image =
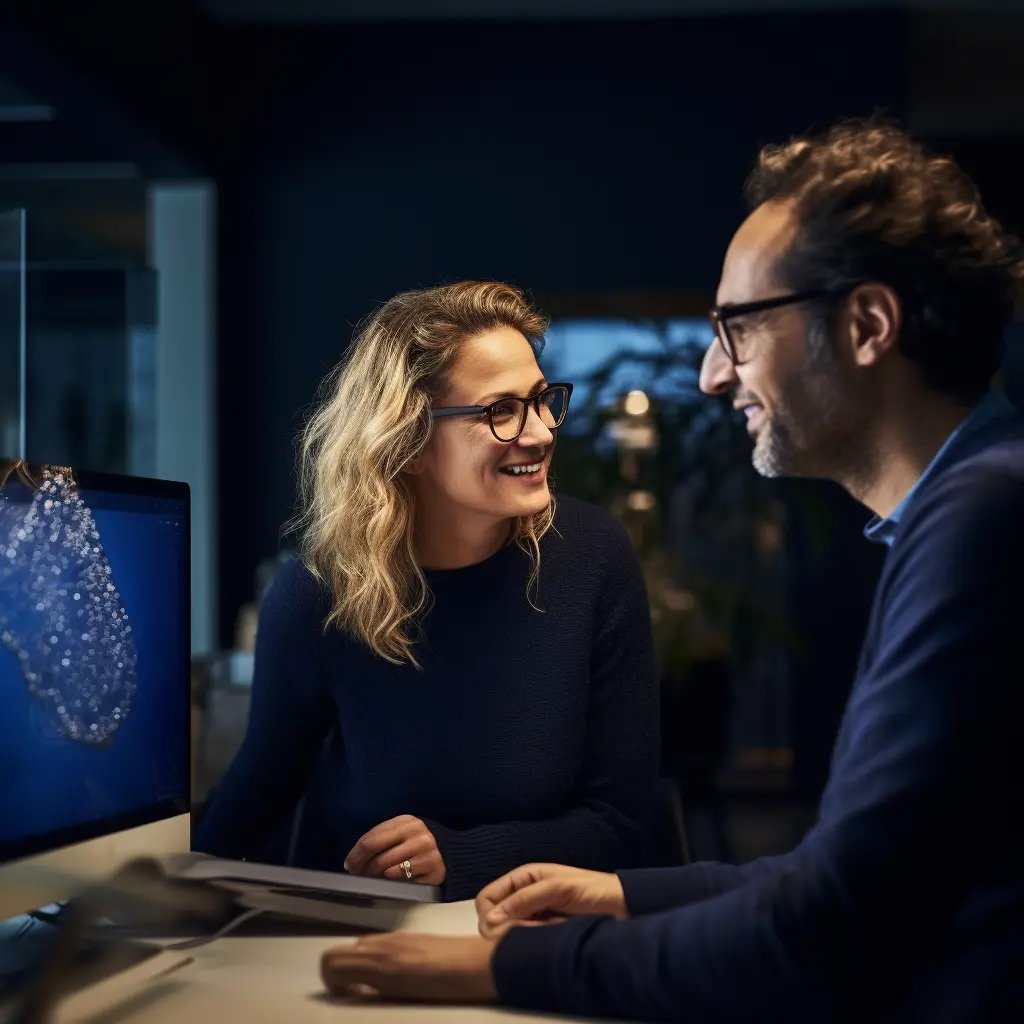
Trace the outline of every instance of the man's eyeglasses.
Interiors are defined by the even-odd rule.
[[[742,362],[738,357],[736,339],[730,332],[727,321],[739,317],[814,299],[825,298],[837,298],[851,292],[853,285],[839,288],[807,290],[757,301],[713,307],[708,314],[716,336],[733,365],[738,365]]]
[[[507,443],[517,440],[525,428],[529,407],[533,407],[541,421],[551,430],[557,429],[564,420],[573,388],[572,383],[556,383],[549,385],[539,393],[528,398],[521,398],[513,396],[504,397],[486,406],[476,405],[470,406],[434,407],[431,412],[434,419],[455,416],[486,416],[492,433],[497,440]]]

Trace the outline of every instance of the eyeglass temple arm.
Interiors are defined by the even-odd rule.
[[[431,409],[432,418],[441,418],[449,416],[473,414],[485,412],[490,406],[471,405],[473,406],[436,407]],[[549,386],[537,394],[526,399],[515,396],[517,400],[524,403],[524,407],[532,403],[535,410],[539,412],[539,402],[542,396],[551,390],[558,388],[565,389],[567,400],[572,394],[572,384],[558,383]]]
[[[483,413],[487,407],[483,406],[458,406],[454,407],[442,407],[430,409],[432,418],[441,418],[459,415],[463,415]]]
[[[838,296],[847,292],[848,288],[820,288],[800,291],[788,295],[778,296],[753,302],[713,307],[711,311],[713,318],[719,322],[735,317],[768,310],[817,298]]]

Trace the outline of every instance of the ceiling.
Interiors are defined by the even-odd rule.
[[[369,20],[444,20],[448,19],[533,20],[613,19],[685,16],[700,16],[804,11],[887,10],[1001,12],[1024,11],[1024,0],[199,0],[199,6],[215,21],[249,23],[287,22],[296,23]]]

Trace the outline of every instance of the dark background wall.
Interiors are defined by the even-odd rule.
[[[287,44],[301,50],[304,60],[277,87],[258,124],[240,143],[221,189],[222,350],[223,582],[225,627],[249,583],[246,573],[275,546],[276,530],[290,509],[294,414],[311,400],[318,380],[341,354],[354,323],[397,290],[463,277],[509,279],[544,294],[648,289],[711,297],[723,251],[742,214],[740,187],[759,143],[880,107],[902,113],[905,34],[901,15],[871,14],[854,19],[810,15],[586,24],[373,25],[296,32]],[[234,41],[237,67],[252,67],[276,30],[242,32]]]
[[[320,379],[340,356],[357,321],[398,290],[464,277],[509,279],[571,310],[573,297],[631,292],[672,293],[695,312],[710,304],[725,246],[743,214],[740,188],[760,144],[881,108],[960,158],[977,177],[995,213],[1024,229],[1019,173],[1024,155],[1024,17],[980,15],[970,7],[944,12],[801,10],[659,18],[373,21],[314,18],[305,23],[217,17],[217,10],[259,8],[285,18],[287,4],[154,2],[133,8],[100,0],[54,12],[34,4],[12,15],[0,34],[2,68],[65,112],[61,124],[2,126],[0,160],[132,160],[147,178],[205,175],[216,181],[219,207],[218,456],[221,640],[230,644],[237,609],[252,596],[255,566],[277,550],[279,529],[294,501],[294,438]],[[809,794],[821,785],[879,560],[859,539],[864,513],[831,485],[797,484],[787,494],[790,610],[808,645],[793,682],[798,781]],[[121,208],[112,220],[137,248],[142,234]],[[823,521],[829,527],[824,544],[814,538]]]

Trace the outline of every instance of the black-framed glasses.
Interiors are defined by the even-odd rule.
[[[492,433],[497,440],[507,443],[517,440],[525,428],[530,406],[550,431],[557,429],[565,419],[573,387],[572,383],[552,383],[535,395],[525,398],[507,396],[486,405],[435,407],[430,411],[434,419],[455,416],[486,416]]]
[[[741,364],[737,352],[736,338],[729,332],[728,321],[737,317],[769,310],[801,302],[822,298],[838,298],[850,292],[855,286],[851,285],[840,288],[822,288],[801,291],[771,298],[744,303],[715,306],[709,312],[709,317],[716,336],[733,365]]]

